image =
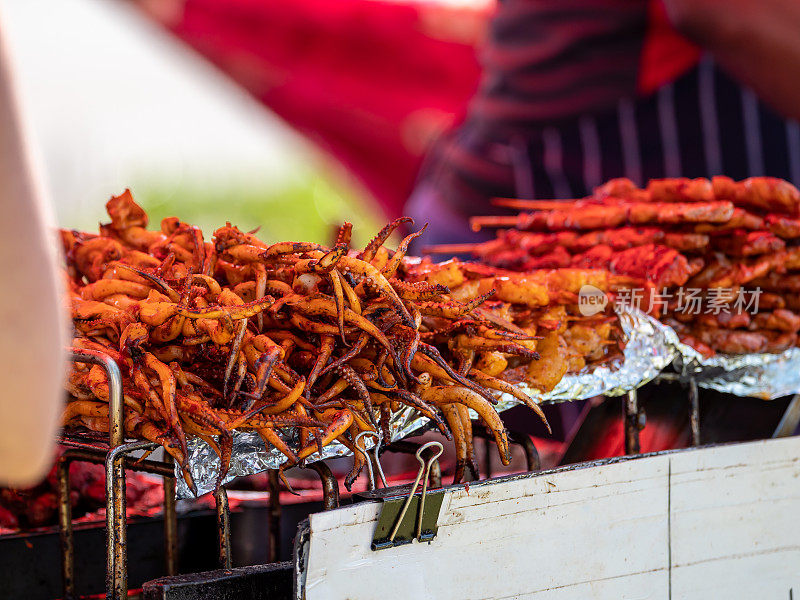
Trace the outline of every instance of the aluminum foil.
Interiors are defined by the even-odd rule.
[[[616,306],[615,310],[620,318],[620,324],[627,342],[621,359],[609,364],[599,365],[580,373],[566,375],[552,391],[541,396],[543,402],[558,402],[585,399],[599,395],[614,396],[622,395],[645,384],[655,378],[662,370],[672,362],[676,354],[674,347],[677,337],[671,329],[640,310],[629,306]],[[519,386],[530,395],[535,396],[536,392],[524,386]],[[507,401],[503,395],[501,402]]]
[[[249,431],[234,431],[232,435],[233,441],[233,450],[229,468],[223,483],[227,483],[237,477],[250,475],[277,468],[288,459],[274,447],[267,451],[263,442],[257,433]],[[210,446],[198,438],[187,439],[187,464],[197,490],[196,496],[183,479],[179,468],[176,464],[176,494],[179,499],[192,498],[213,491],[218,476],[221,463],[219,458]],[[390,423],[391,441],[402,439],[426,426],[428,420],[409,407],[394,414]],[[351,451],[337,441],[323,447],[323,453],[314,453],[306,460],[309,462],[350,455]],[[297,431],[292,428],[287,428],[282,431],[289,446],[296,450],[299,446]],[[370,449],[374,444],[373,439],[364,437],[366,449]]]
[[[682,378],[694,378],[699,387],[733,394],[739,396],[753,397],[769,400],[784,396],[800,393],[800,348],[791,348],[779,354],[764,353],[735,355],[719,354],[707,359],[690,346],[679,342],[676,334],[673,345],[678,355],[674,365]]]
[[[646,314],[632,307],[616,307],[623,333],[627,342],[622,357],[609,364],[598,365],[579,373],[566,375],[552,391],[544,394],[523,383],[521,389],[540,403],[579,400],[599,395],[617,396],[639,387],[651,380],[674,360],[677,337],[673,331]],[[260,437],[254,432],[233,432],[233,454],[225,483],[235,478],[277,468],[288,459],[274,448],[267,452]],[[220,459],[206,443],[194,437],[188,443],[188,465],[199,495],[213,490],[220,469]],[[391,441],[400,440],[429,426],[429,420],[410,408],[406,408],[393,415],[390,423]],[[340,443],[335,442],[325,447],[322,454],[316,453],[308,458],[309,462],[347,455],[351,452]],[[521,403],[515,397],[505,393],[499,395],[497,410],[502,411]],[[195,496],[176,469],[177,481],[177,494],[179,498],[190,498]],[[285,428],[284,434],[290,447],[298,448],[297,432]],[[367,437],[367,446],[371,449],[372,439]]]

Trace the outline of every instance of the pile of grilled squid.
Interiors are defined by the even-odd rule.
[[[473,458],[472,426],[485,426],[491,431],[504,464],[510,459],[506,430],[494,407],[500,394],[510,394],[546,420],[536,401],[514,384],[526,382],[531,390],[550,391],[564,374],[619,355],[622,342],[613,312],[583,317],[576,311],[577,293],[586,282],[609,291],[619,282],[606,271],[569,269],[510,274],[477,264],[454,261],[439,264],[405,256],[408,245],[421,231],[408,235],[393,252],[383,245],[396,228],[410,226],[411,219],[399,219],[386,226],[361,250],[351,248],[351,224],[344,223],[332,248],[309,242],[265,243],[227,223],[207,242],[199,229],[174,217],[162,220],[160,229],[148,230],[148,216],[127,191],[106,203],[110,220],[95,233],[61,230],[69,303],[74,329],[73,348],[103,352],[119,363],[123,379],[125,436],[157,442],[182,466],[187,485],[194,486],[186,464],[188,437],[202,438],[221,458],[218,487],[230,466],[233,430],[256,431],[269,451],[274,447],[287,457],[279,472],[311,459],[327,445],[337,441],[354,452],[354,465],[345,482],[349,489],[366,463],[354,444],[359,432],[374,431],[389,443],[391,415],[410,406],[455,444],[457,463],[453,481],[460,481],[467,467],[478,477]],[[100,366],[73,364],[66,385],[69,396],[63,415],[64,427],[106,432],[109,426],[109,381]]]

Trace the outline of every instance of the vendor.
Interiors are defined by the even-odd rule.
[[[528,198],[577,198],[589,194],[594,187],[611,178],[626,177],[641,185],[651,178],[726,175],[738,179],[761,175],[779,176],[800,185],[800,128],[792,118],[800,117],[800,86],[795,85],[800,68],[800,3],[792,0],[500,0],[482,56],[483,78],[463,124],[438,141],[429,155],[406,211],[419,222],[430,222],[424,245],[481,239],[468,229],[469,216],[497,212],[488,201],[497,196]]]

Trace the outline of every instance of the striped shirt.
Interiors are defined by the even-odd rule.
[[[710,56],[702,56],[687,42],[683,44],[650,3],[633,0],[507,0],[500,3],[485,53],[485,78],[463,125],[436,143],[425,164],[418,185],[407,206],[407,212],[419,220],[432,223],[427,243],[467,241],[481,237],[468,234],[468,216],[504,212],[489,205],[490,197],[571,198],[587,196],[596,185],[611,178],[625,176],[642,186],[650,178],[685,176],[696,177],[725,174],[736,179],[762,175],[776,176],[800,185],[800,129],[765,106],[750,89],[744,88],[721,71]],[[661,31],[652,39],[647,34],[652,30]]]

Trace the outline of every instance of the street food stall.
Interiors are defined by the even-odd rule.
[[[589,187],[590,126],[581,126],[584,194],[565,199],[567,140],[550,125],[541,132],[543,160],[553,199],[532,193],[538,172],[530,139],[517,146],[532,164],[519,166],[510,153],[496,160],[516,181],[507,195],[482,188],[488,202],[470,210],[468,234],[441,244],[466,214],[456,202],[429,224],[399,215],[400,177],[420,168],[421,151],[398,162],[398,174],[374,169],[369,184],[390,216],[378,231],[362,232],[345,218],[331,225],[329,239],[283,239],[222,219],[209,230],[177,214],[158,219],[132,189],[116,189],[97,228],[57,228],[48,269],[19,267],[14,286],[23,287],[27,268],[54,288],[48,312],[56,324],[60,302],[66,327],[39,326],[29,337],[50,350],[24,379],[41,379],[20,414],[39,404],[43,430],[58,412],[57,436],[49,429],[16,448],[20,470],[57,447],[50,473],[36,480],[0,473],[10,484],[0,490],[0,596],[166,600],[233,597],[305,600],[349,598],[623,598],[791,597],[799,585],[796,507],[800,496],[800,337],[800,190],[784,178],[757,174],[749,177],[611,176]],[[322,119],[309,104],[294,111],[289,96],[305,88],[294,81],[262,94],[308,131],[325,119],[322,137],[356,171],[381,161],[358,144],[347,147],[333,105]],[[225,67],[242,64],[241,44],[255,43],[245,22],[232,17],[231,43],[206,45],[208,8],[194,5],[169,28]],[[487,173],[467,135],[455,135],[438,148],[454,165],[473,164],[476,179]],[[432,88],[427,103],[452,112],[469,96],[468,71],[449,95]],[[636,138],[636,110],[616,112],[622,145]],[[28,171],[14,200],[37,207],[36,176]],[[8,147],[25,167],[26,138],[15,133]],[[418,17],[424,10],[381,6],[367,10]],[[251,89],[267,59],[240,76]],[[419,98],[406,96],[395,112],[413,113]],[[58,381],[57,403],[44,408],[51,382]],[[407,140],[397,126],[384,152]],[[448,53],[421,33],[420,46]],[[667,125],[659,139],[669,164]],[[46,219],[30,220],[43,240]],[[247,0],[239,9],[262,10]]]
[[[65,592],[74,595],[76,556],[71,515],[69,465],[80,461],[105,464],[108,594],[125,597],[129,570],[126,500],[127,469],[163,477],[163,516],[168,572],[177,569],[176,499],[213,493],[220,567],[232,569],[231,512],[226,484],[237,478],[269,470],[270,548],[280,545],[275,520],[282,489],[292,493],[291,467],[317,472],[323,507],[337,527],[315,512],[294,539],[294,586],[298,597],[336,597],[339,584],[325,581],[348,569],[324,561],[346,559],[339,551],[320,559],[316,548],[348,547],[372,531],[358,564],[378,561],[366,569],[380,578],[383,558],[402,551],[419,569],[441,551],[444,562],[482,543],[458,532],[467,514],[480,521],[487,540],[517,526],[491,516],[510,496],[520,511],[508,514],[532,525],[531,534],[549,526],[537,507],[544,492],[553,510],[567,510],[571,503],[553,492],[575,485],[595,489],[609,485],[641,487],[675,463],[690,465],[743,451],[748,446],[667,452],[621,462],[613,459],[537,473],[534,441],[500,418],[501,412],[518,404],[548,423],[541,406],[601,396],[624,396],[626,453],[635,456],[643,423],[636,390],[654,379],[684,384],[695,446],[702,441],[697,389],[706,387],[770,400],[796,390],[796,342],[788,289],[795,250],[788,230],[800,206],[800,192],[783,182],[764,180],[658,181],[643,190],[618,180],[600,188],[572,220],[554,203],[514,202],[532,210],[512,219],[520,228],[469,250],[482,254],[478,262],[409,257],[405,247],[423,231],[410,232],[393,250],[385,242],[402,219],[390,223],[361,250],[350,247],[351,226],[345,222],[331,246],[297,240],[267,244],[227,223],[207,242],[199,228],[168,217],[154,230],[128,190],[107,203],[110,220],[96,233],[61,231],[74,327],[63,442],[57,470],[58,514]],[[593,265],[543,267],[504,262],[548,245],[512,242],[550,235],[552,251],[590,247],[578,260],[603,251],[614,272]],[[723,290],[717,280],[739,286],[726,300],[713,296],[719,312],[693,314],[670,300],[668,286]],[[475,448],[479,441],[508,465],[514,442],[524,450],[528,475],[507,475],[485,480],[476,467]],[[389,486],[382,464],[393,451],[414,453],[421,466],[412,486]],[[619,233],[585,226],[584,216],[621,214],[638,229],[618,218]],[[634,508],[632,504],[611,508],[585,500],[591,519],[616,519]],[[367,490],[350,496],[351,508],[340,508],[339,481],[349,490],[364,472]],[[338,479],[324,461],[348,455],[350,470]],[[245,569],[239,579],[232,573],[215,586],[238,585],[264,573]],[[738,303],[758,290],[751,280],[765,288],[760,311]],[[779,435],[797,427],[797,408],[791,402]],[[735,218],[757,226],[745,233],[725,225]],[[410,445],[406,438],[428,430],[432,441]],[[444,470],[438,458],[450,443],[454,460]],[[718,322],[738,317],[745,326],[725,329]],[[785,443],[764,443],[765,452],[784,452]],[[611,240],[606,246],[577,240],[591,236]],[[533,541],[520,532],[510,537],[525,547]],[[627,492],[611,491],[608,502],[620,503]],[[672,494],[668,476],[659,500]],[[161,461],[148,457],[156,448],[164,452]],[[441,541],[464,535],[455,547]],[[442,487],[443,469],[453,483]],[[709,502],[723,502],[712,489]],[[163,594],[173,584],[158,581]]]

